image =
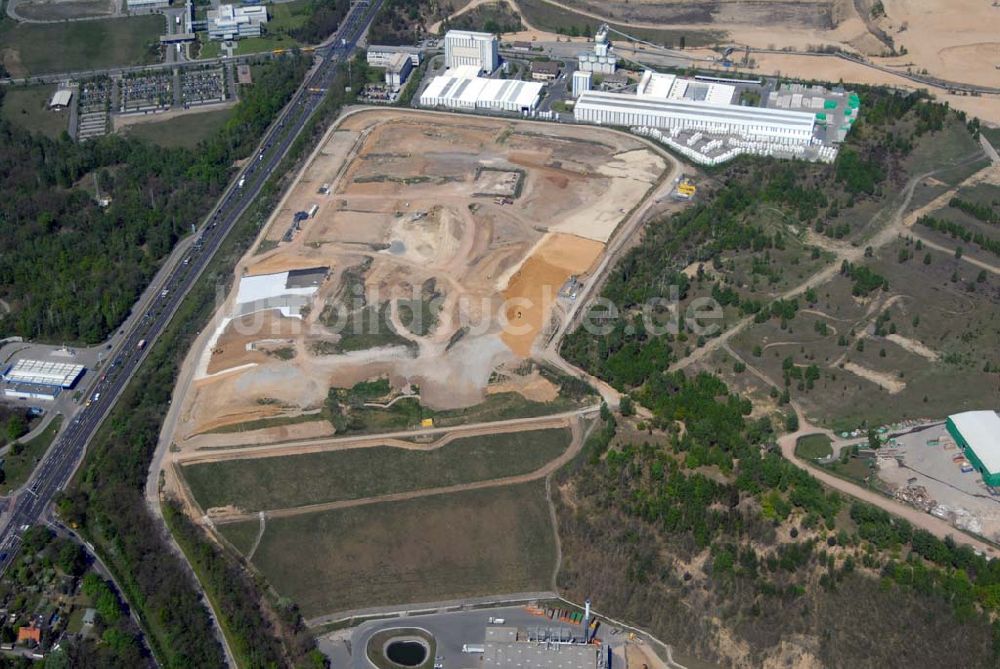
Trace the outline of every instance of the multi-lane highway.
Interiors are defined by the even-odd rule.
[[[89,390],[89,402],[68,424],[41,461],[28,483],[12,503],[0,529],[0,574],[8,567],[20,547],[24,530],[43,518],[54,495],[66,486],[81,461],[88,444],[168,322],[237,220],[253,201],[324,98],[326,90],[334,79],[338,63],[350,55],[382,0],[356,0],[333,37],[315,51],[316,64],[292,99],[269,129],[258,148],[258,152],[241,171],[196,233],[198,237],[188,254],[177,261],[166,276],[159,293],[112,350],[103,376]]]

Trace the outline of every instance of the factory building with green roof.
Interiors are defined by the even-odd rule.
[[[1000,415],[991,410],[965,412],[949,416],[946,422],[946,430],[962,449],[969,462],[979,471],[987,485],[1000,488]]]

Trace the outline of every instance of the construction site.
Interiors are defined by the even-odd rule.
[[[261,420],[288,419],[281,433],[300,438],[331,433],[329,423],[316,420],[331,387],[349,388],[368,379],[388,377],[394,399],[406,396],[439,411],[480,404],[497,387],[536,399],[555,397],[555,389],[547,379],[513,373],[574,303],[577,291],[564,288],[587,280],[620,222],[665,176],[667,160],[649,144],[621,133],[593,128],[540,126],[527,122],[411,112],[369,110],[346,117],[329,132],[238,268],[234,286],[195,348],[197,360],[174,440],[179,446]]]

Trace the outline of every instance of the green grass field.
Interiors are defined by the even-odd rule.
[[[136,124],[127,127],[127,134],[132,137],[143,139],[155,144],[168,147],[195,148],[200,142],[215,135],[232,115],[232,108],[183,115],[159,122]]]
[[[831,440],[824,434],[805,435],[797,440],[795,449],[795,453],[798,457],[811,460],[828,457],[832,454]]]
[[[3,64],[14,77],[54,72],[68,72],[116,66],[137,65],[158,62],[158,38],[164,31],[165,19],[159,14],[125,18],[45,24],[17,24],[8,21],[0,25],[0,43],[3,47]]]
[[[385,446],[280,457],[235,460],[184,466],[184,475],[196,499],[203,509],[232,505],[251,511],[283,508],[500,478],[531,472],[557,457],[569,446],[570,436],[566,429],[549,429],[457,439],[433,451],[417,451]]]
[[[48,103],[56,89],[56,85],[36,85],[32,86],[11,86],[6,88],[2,106],[0,106],[0,117],[33,132],[39,132],[51,138],[57,138],[68,128],[69,110],[48,110]]]
[[[256,540],[259,533],[259,521],[243,523],[230,525],[226,527],[225,537],[241,554],[246,555],[251,549]]]
[[[496,593],[548,590],[555,559],[554,537],[544,490],[543,480],[527,484],[421,498],[404,502],[378,504],[269,520],[253,562],[279,594],[297,602],[305,618],[362,607],[439,600]],[[257,521],[219,526],[224,536],[247,530],[239,525],[257,525]]]
[[[23,443],[23,449],[15,456],[13,447],[3,458],[3,470],[5,474],[5,480],[0,486],[0,494],[6,494],[24,484],[30,477],[36,465],[52,443],[61,426],[63,417],[59,414],[50,423],[42,433],[28,441]]]

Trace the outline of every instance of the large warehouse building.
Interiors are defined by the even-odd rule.
[[[981,474],[987,485],[1000,488],[1000,416],[996,411],[981,410],[959,413],[948,417],[946,424],[947,431],[961,448],[968,459]]]
[[[466,66],[475,66],[480,73],[491,73],[496,70],[499,64],[499,44],[496,36],[488,33],[455,30],[449,30],[445,36],[445,66],[450,69]]]
[[[72,388],[84,370],[84,365],[64,362],[20,359],[2,375],[5,382],[4,393],[6,397],[17,399],[37,399],[52,400],[64,389]]]
[[[706,100],[667,99],[597,91],[588,91],[581,95],[574,109],[575,118],[579,121],[604,125],[669,129],[697,130],[712,133],[736,135],[744,139],[793,143],[807,143],[812,140],[815,117],[812,113],[723,104]]]
[[[438,76],[433,79],[420,96],[420,105],[428,107],[443,107],[468,110],[488,109],[521,113],[533,110],[537,107],[543,87],[543,83],[513,80],[493,79],[466,76],[461,72],[459,76]]]

